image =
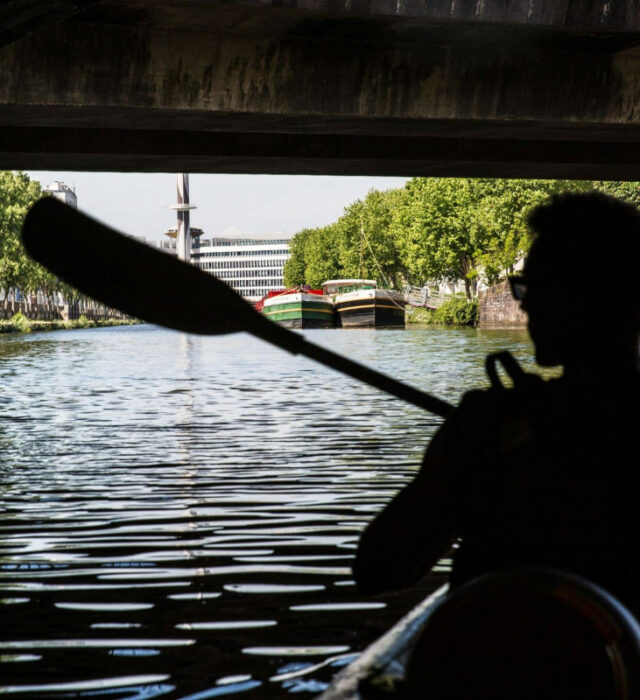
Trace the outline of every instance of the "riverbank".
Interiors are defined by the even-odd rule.
[[[96,320],[89,319],[85,316],[72,320],[54,320],[48,321],[27,319],[23,314],[18,313],[9,320],[0,320],[0,334],[17,333],[26,333],[44,331],[65,330],[132,325],[142,323],[135,319],[108,318]]]

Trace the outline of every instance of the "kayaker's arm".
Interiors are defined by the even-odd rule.
[[[361,537],[353,568],[354,577],[359,590],[369,595],[409,586],[426,574],[457,538],[454,514],[454,496],[451,484],[451,446],[456,444],[459,423],[454,414],[434,437],[425,455],[421,469],[414,481],[399,493],[391,502],[368,526]]]

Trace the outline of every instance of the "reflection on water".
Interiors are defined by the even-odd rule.
[[[0,338],[0,383],[3,421],[0,427],[0,694],[18,697],[176,698],[197,700],[225,695],[276,697],[292,692],[313,696],[322,690],[332,675],[440,581],[449,563],[417,590],[365,600],[353,586],[349,568],[360,529],[411,476],[440,420],[301,358],[293,357],[244,335],[212,338],[189,337],[148,326],[52,333]],[[467,388],[484,384],[484,354],[508,347],[529,365],[531,349],[522,331],[428,330],[392,332],[324,330],[306,333],[314,340],[455,403]]]

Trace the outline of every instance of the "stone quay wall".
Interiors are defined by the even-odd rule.
[[[478,293],[479,311],[479,327],[511,327],[516,328],[527,326],[527,315],[520,308],[520,304],[512,296],[509,283],[506,281]]]

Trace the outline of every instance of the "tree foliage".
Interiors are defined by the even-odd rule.
[[[526,220],[532,208],[559,192],[597,189],[640,206],[640,190],[638,183],[476,178],[413,178],[401,189],[380,192],[373,190],[362,200],[351,203],[335,223],[316,229],[304,229],[292,239],[292,256],[285,268],[285,283],[319,285],[329,278],[350,277],[374,278],[386,286],[398,288],[405,283],[421,286],[428,281],[445,282],[464,281],[468,299],[472,298],[478,281],[491,285],[501,280],[527,252],[531,243]]]
[[[412,284],[421,285],[429,280],[446,281],[464,280],[468,299],[472,297],[478,279],[490,285],[500,280],[526,253],[530,244],[526,221],[530,210],[554,193],[568,189],[572,183],[562,181],[442,178],[415,178],[407,183],[402,201],[393,222],[396,237],[405,256],[407,275]]]
[[[285,286],[290,287],[306,284],[317,288],[322,282],[337,276],[336,271],[340,269],[339,256],[340,252],[339,235],[337,224],[331,225],[314,229],[304,229],[293,238],[290,245],[291,255],[284,268],[284,280]]]
[[[401,190],[392,190],[381,192],[372,189],[363,201],[359,200],[347,207],[344,214],[337,223],[340,233],[340,256],[341,276],[352,278],[377,279],[386,286],[394,288],[401,284],[403,264],[399,248],[391,227],[394,212],[398,205]]]
[[[19,289],[24,293],[42,292],[48,298],[56,292],[62,292],[67,299],[73,300],[82,297],[79,293],[65,284],[43,267],[32,260],[26,253],[20,241],[20,232],[24,218],[28,210],[43,194],[40,183],[29,178],[27,174],[22,172],[0,171],[0,289],[8,290]]]
[[[35,290],[46,277],[45,271],[30,260],[21,245],[19,236],[23,220],[29,208],[41,195],[40,183],[30,180],[25,173],[0,172],[0,288],[10,288],[19,287],[26,291]]]
[[[285,265],[284,276],[286,287],[307,284],[316,287],[328,279],[341,278],[374,278],[391,287],[397,287],[402,282],[403,262],[391,229],[391,223],[401,190],[377,191],[372,189],[363,201],[359,200],[346,207],[343,215],[335,223],[315,229],[304,229],[294,236],[290,245],[291,257]]]

